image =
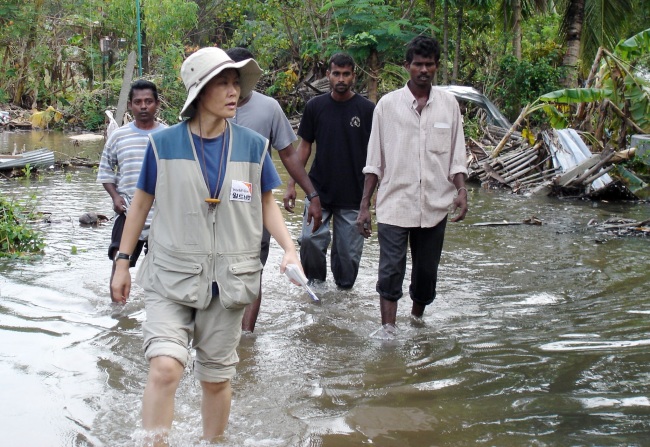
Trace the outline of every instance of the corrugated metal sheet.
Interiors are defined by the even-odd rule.
[[[471,87],[455,85],[449,85],[447,86],[434,86],[434,88],[447,91],[453,94],[459,99],[471,102],[483,108],[486,112],[488,116],[488,122],[501,128],[509,129],[512,125],[493,103],[484,95],[475,89]]]
[[[560,169],[560,172],[567,172],[571,169],[589,158],[593,155],[589,149],[574,129],[553,130],[552,137],[550,132],[544,132],[543,137],[552,157],[554,167]],[[608,174],[604,174],[599,178],[592,182],[590,186],[593,191],[597,191],[612,183],[612,179]]]
[[[48,168],[52,166],[55,160],[54,153],[47,149],[38,149],[30,151],[14,156],[0,156],[0,170],[23,169],[28,163],[31,167],[38,168]]]

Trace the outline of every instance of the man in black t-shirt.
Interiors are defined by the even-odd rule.
[[[306,165],[315,142],[316,151],[309,175],[316,192],[306,197],[305,210],[309,207],[310,200],[317,194],[320,200],[322,209],[322,225],[312,233],[313,222],[309,222],[305,211],[300,241],[300,256],[304,272],[310,281],[326,281],[327,251],[331,240],[331,269],[337,287],[348,289],[352,287],[356,279],[363,247],[363,238],[356,229],[356,220],[359,210],[364,183],[362,170],[365,165],[367,149],[371,128],[374,103],[353,92],[352,87],[355,80],[355,62],[348,54],[337,53],[331,57],[327,74],[332,92],[312,98],[307,104],[300,123],[298,134],[301,139],[297,149],[302,161]],[[295,205],[295,181],[289,180],[285,197],[285,208],[291,212]],[[330,232],[330,223],[333,223],[333,239]]]

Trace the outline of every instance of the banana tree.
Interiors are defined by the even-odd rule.
[[[602,138],[605,128],[618,138],[619,145],[623,144],[628,131],[632,130],[636,133],[650,133],[650,81],[641,76],[637,66],[639,60],[650,53],[650,28],[628,39],[619,43],[612,52],[600,47],[585,88],[565,89],[551,92],[541,96],[539,100],[548,115],[553,126],[559,128],[570,125],[589,131],[593,130],[593,118],[596,117],[595,135],[598,139]],[[578,104],[576,112],[572,114],[571,104]]]
[[[650,54],[650,28],[620,43],[610,52],[601,47],[595,60],[585,88],[565,89],[554,91],[541,96],[523,108],[518,118],[491,154],[491,158],[498,157],[510,135],[518,128],[528,115],[541,110],[546,112],[551,127],[558,129],[566,128],[570,126],[585,131],[593,131],[592,119],[597,118],[596,129],[593,136],[596,141],[603,141],[605,127],[611,135],[610,141],[616,137],[616,146],[624,147],[628,129],[641,134],[650,133],[650,81],[642,77],[636,66],[640,59]]]

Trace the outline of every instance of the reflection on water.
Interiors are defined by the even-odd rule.
[[[378,259],[376,236],[366,243],[358,282],[352,291],[338,291],[331,280],[315,289],[322,302],[317,305],[276,271],[281,251],[274,244],[264,278],[264,302],[255,334],[242,337],[230,427],[221,446],[270,446],[339,447],[371,444],[382,446],[562,446],[567,445],[646,446],[650,427],[650,351],[648,277],[650,254],[647,238],[621,238],[595,233],[586,223],[615,216],[644,220],[650,218],[649,204],[569,202],[545,198],[526,198],[475,189],[470,191],[471,214],[464,223],[448,225],[437,299],[425,312],[424,326],[409,324],[409,303],[402,301],[398,313],[399,334],[390,341],[370,337],[379,326],[378,300],[374,289]],[[126,307],[113,307],[108,296],[110,223],[96,228],[79,227],[77,217],[88,210],[111,216],[111,201],[90,169],[80,168],[67,175],[49,172],[33,180],[0,180],[0,193],[19,197],[38,196],[38,210],[52,213],[52,223],[40,225],[48,244],[44,258],[32,261],[0,261],[0,372],[3,378],[0,429],[6,446],[134,446],[141,440],[139,410],[146,369],[141,350],[142,294],[137,288]],[[173,436],[174,446],[198,446],[200,388],[188,371],[179,391]],[[542,226],[471,226],[475,222],[520,221],[533,215],[544,221]],[[286,214],[291,233],[298,236],[300,216]],[[72,151],[64,136],[49,144],[60,152]],[[12,138],[0,133],[1,152]],[[94,142],[87,152],[99,154],[102,145]]]

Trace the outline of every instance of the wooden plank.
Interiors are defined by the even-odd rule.
[[[570,183],[578,176],[595,165],[600,161],[600,154],[594,154],[589,158],[577,165],[567,172],[561,175],[556,179],[555,183],[560,186],[563,187]]]
[[[601,154],[601,160],[595,165],[591,168],[587,170],[572,182],[577,185],[584,184],[588,184],[593,181],[584,181],[589,178],[611,160],[615,154],[613,151],[607,154]],[[613,167],[613,165],[609,168]],[[605,173],[603,172],[601,175]]]
[[[133,77],[136,60],[136,55],[133,51],[129,54],[125,70],[117,107],[115,116],[115,120],[119,126],[122,126],[124,115],[126,112],[129,92]]]
[[[487,222],[475,223],[471,225],[473,226],[510,226],[521,225],[524,223],[520,222],[513,222],[505,221],[505,220],[501,222]]]
[[[507,184],[507,183],[494,169],[488,162],[484,162],[482,166],[487,176],[492,178],[498,181],[503,184]]]

